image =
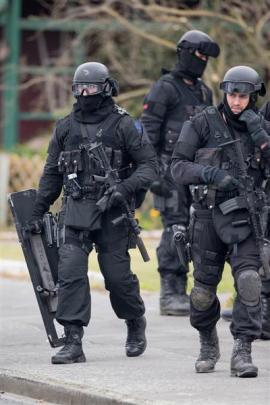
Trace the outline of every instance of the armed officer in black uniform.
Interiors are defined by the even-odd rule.
[[[270,340],[270,280],[266,280],[262,279],[262,289],[261,293],[262,311],[262,330],[261,339]],[[261,114],[265,117],[266,120],[270,122],[270,103],[269,101],[264,104],[260,110]],[[268,203],[270,206],[270,180],[268,179],[267,185],[267,189]],[[268,240],[270,237],[270,221],[268,218],[268,225],[267,234]]]
[[[260,338],[263,340],[270,340],[270,280],[266,280],[266,279],[262,277],[261,301],[262,305],[262,329]],[[261,107],[260,112],[265,118],[268,121],[270,121],[270,102],[268,101]],[[232,322],[232,308],[227,308],[222,311],[221,316],[225,321]],[[270,179],[268,178],[266,185],[266,192],[268,199],[268,203],[269,205],[270,193]],[[269,240],[270,234],[270,222],[268,218],[268,226],[266,235]],[[269,257],[270,255],[270,246],[269,248]],[[270,176],[270,173],[267,174]]]
[[[101,63],[89,62],[78,66],[73,79],[72,92],[76,99],[72,112],[65,118],[57,122],[48,150],[48,158],[40,181],[37,199],[30,224],[34,232],[39,232],[42,216],[59,196],[63,187],[64,194],[63,203],[59,216],[59,228],[60,240],[58,273],[59,277],[59,298],[56,316],[56,320],[64,326],[66,338],[65,345],[52,359],[52,363],[57,364],[84,362],[85,358],[82,348],[83,327],[89,324],[91,307],[89,282],[87,277],[88,257],[94,245],[98,255],[99,266],[105,280],[105,287],[110,293],[110,299],[112,307],[118,317],[126,321],[128,332],[126,344],[126,356],[140,356],[146,348],[144,304],[139,291],[139,281],[130,268],[129,248],[134,246],[129,227],[124,220],[114,227],[111,221],[122,216],[121,204],[124,199],[134,209],[141,203],[145,193],[157,174],[157,164],[154,149],[145,134],[138,132],[132,119],[127,112],[116,105],[112,97],[118,95],[118,87],[116,81],[110,77],[107,67]],[[91,146],[101,142],[113,169],[117,171],[121,180],[115,185],[106,190],[107,202],[106,211],[102,214],[96,204],[104,193],[104,184],[100,181],[104,176],[104,167],[91,151]]]
[[[163,69],[163,76],[154,84],[145,100],[142,121],[145,130],[157,152],[160,171],[159,180],[154,182],[151,187],[154,197],[154,207],[160,211],[164,229],[159,246],[157,250],[158,268],[161,282],[160,303],[160,315],[189,315],[189,298],[186,294],[188,263],[179,264],[179,258],[173,240],[172,225],[178,225],[179,230],[185,232],[189,221],[190,196],[188,188],[182,185],[176,187],[170,174],[170,161],[174,146],[184,122],[196,113],[200,111],[206,106],[212,105],[212,92],[200,78],[205,70],[209,56],[217,57],[219,53],[219,47],[208,35],[200,31],[193,30],[185,33],[180,39],[177,45],[177,54],[178,60],[171,72]]]
[[[257,377],[258,368],[252,364],[251,353],[251,342],[260,337],[262,325],[260,296],[261,282],[258,272],[261,264],[254,228],[250,225],[254,216],[247,208],[246,189],[255,189],[256,203],[256,215],[258,230],[261,224],[266,203],[261,188],[270,159],[270,124],[257,114],[256,103],[258,94],[265,95],[265,87],[256,71],[248,66],[235,66],[225,74],[221,87],[224,92],[224,100],[217,108],[209,107],[184,124],[173,154],[172,167],[172,174],[176,183],[194,185],[195,208],[191,239],[194,268],[194,287],[191,293],[191,324],[199,331],[201,346],[200,355],[196,362],[195,368],[198,373],[213,372],[220,355],[216,324],[220,316],[220,305],[216,292],[217,286],[221,279],[225,260],[231,264],[237,295],[234,302],[232,323],[230,328],[234,339],[234,344],[231,361],[231,375],[242,377]]]

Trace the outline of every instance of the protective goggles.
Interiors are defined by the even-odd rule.
[[[220,85],[220,89],[227,93],[231,94],[234,93],[248,94],[260,91],[261,89],[261,84],[256,85],[251,83],[245,82],[222,82]]]
[[[209,57],[216,57],[220,54],[220,49],[218,45],[214,42],[207,42],[193,43],[188,41],[184,41],[178,45],[178,49],[185,48],[185,49],[189,49],[190,48],[194,50],[198,50],[201,53]]]
[[[104,91],[107,84],[108,83],[73,83],[72,86],[72,92],[75,97],[78,96],[89,96],[99,94],[103,92]]]

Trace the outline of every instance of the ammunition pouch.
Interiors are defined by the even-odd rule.
[[[226,243],[238,243],[246,239],[251,234],[252,230],[251,221],[246,198],[243,196],[237,196],[223,202],[213,209],[213,220],[216,230],[222,240]],[[255,207],[260,215],[263,233],[265,234],[267,224],[268,212],[268,207],[265,205],[263,192],[256,192]]]
[[[250,218],[248,210],[245,208],[239,208],[235,210],[231,211],[226,214],[223,214],[221,209],[222,205],[221,203],[219,206],[215,206],[212,211],[212,217],[214,226],[217,234],[222,241],[227,244],[237,244],[243,241],[248,238],[252,231],[250,224]]]
[[[66,151],[62,151],[59,156],[58,163],[58,171],[61,173],[68,173],[66,174],[79,172],[83,170],[82,155],[82,151],[78,149],[79,150]]]
[[[96,199],[92,199],[84,198],[78,200],[74,200],[71,196],[67,196],[66,209],[64,220],[64,225],[79,230],[85,230],[92,231],[97,230],[101,228],[101,213],[99,209],[96,204]]]
[[[104,150],[112,168],[116,170],[118,170],[122,168],[123,160],[123,154],[121,150],[119,149],[113,149],[113,148],[108,146],[104,146]],[[121,169],[124,171],[130,169],[129,167]]]

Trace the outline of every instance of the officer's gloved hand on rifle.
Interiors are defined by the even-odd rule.
[[[125,201],[128,196],[127,194],[128,194],[126,190],[122,184],[117,184],[108,188],[104,194],[104,196],[108,196],[108,199],[106,207],[107,210],[112,209],[110,208],[118,206]]]
[[[218,190],[225,191],[231,191],[237,189],[239,186],[239,181],[224,170],[211,166],[208,166],[204,167],[201,174],[201,178],[204,183],[207,184],[215,185],[216,186]]]
[[[159,196],[166,197],[171,197],[172,195],[172,193],[168,186],[167,186],[163,180],[156,180],[151,184],[150,189],[151,192]]]
[[[252,110],[248,109],[243,112],[240,117],[239,120],[246,123],[247,129],[255,145],[262,149],[264,149],[267,145],[269,148],[269,143],[270,139],[266,132],[262,127],[262,121],[260,115],[259,115]]]
[[[29,232],[33,234],[39,234],[43,232],[43,219],[41,218],[31,218],[27,223],[25,227],[25,231]]]

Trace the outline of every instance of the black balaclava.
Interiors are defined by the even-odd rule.
[[[221,109],[225,116],[228,124],[229,125],[236,130],[241,131],[243,132],[247,130],[247,127],[245,122],[239,120],[240,117],[242,113],[246,110],[251,109],[255,111],[256,113],[258,109],[256,108],[257,95],[255,94],[250,94],[250,99],[248,104],[244,110],[238,114],[234,114],[230,108],[227,100],[226,93],[224,93],[223,102]]]
[[[100,94],[95,94],[97,95],[82,96],[82,95],[77,97],[77,100],[80,107],[83,112],[93,112],[99,109],[104,100],[104,97]]]
[[[181,76],[185,78],[193,81],[202,76],[207,65],[207,61],[205,61],[199,58],[194,54],[195,50],[191,52],[190,53],[190,49],[186,49],[182,48],[181,50],[177,52],[178,57],[178,61],[175,66],[175,71],[180,72]]]
[[[105,96],[101,94],[86,96],[79,96],[76,98],[77,100],[73,107],[75,118],[77,121],[85,123],[97,123],[101,121],[113,110],[115,103],[111,96]]]

